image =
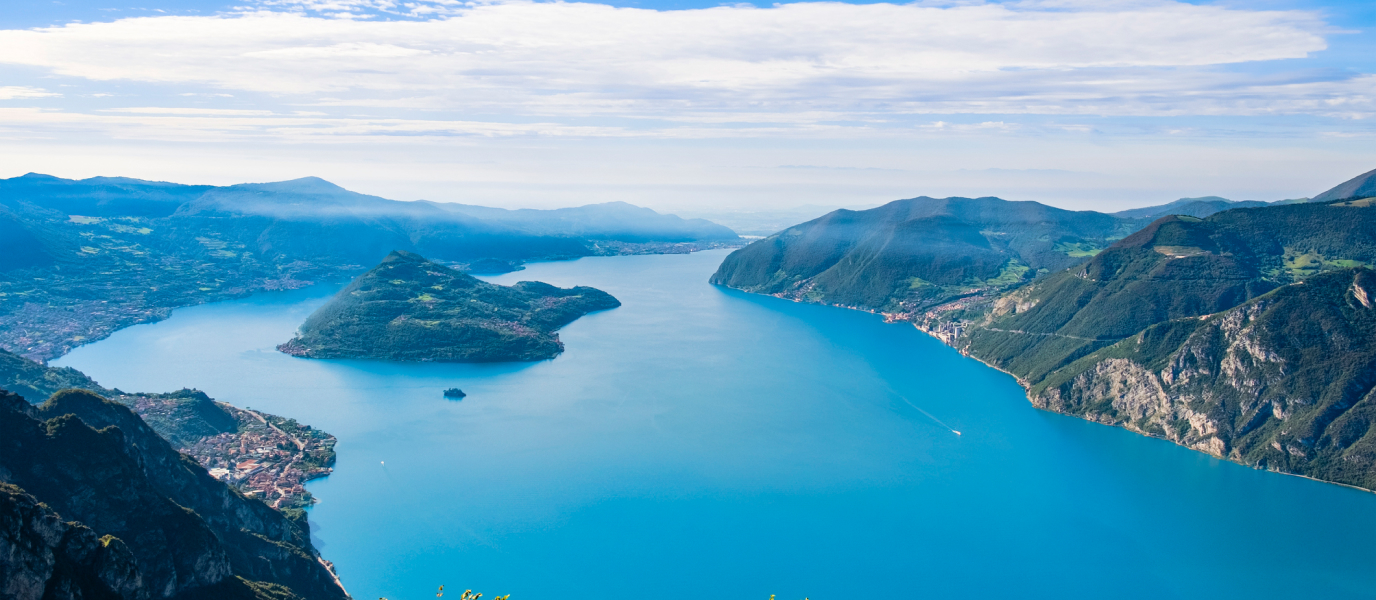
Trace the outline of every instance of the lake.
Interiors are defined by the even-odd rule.
[[[907,325],[883,323],[878,315],[738,293],[706,283],[726,253],[613,257],[533,264],[523,271],[485,279],[500,283],[534,279],[562,286],[591,285],[614,294],[624,306],[582,318],[560,332],[567,351],[555,360],[524,364],[413,364],[292,358],[273,350],[339,286],[327,285],[178,310],[165,322],[131,327],[53,362],[82,370],[107,387],[152,393],[194,386],[220,400],[296,419],[338,436],[336,473],[308,486],[320,502],[309,512],[316,540],[354,598],[429,598],[442,583],[455,597],[463,588],[525,600],[729,598],[755,600],[886,598],[1376,598],[1376,494],[1250,469],[1137,434],[1033,409],[1013,378],[963,356]],[[440,395],[446,387],[461,387],[469,396],[457,402]]]

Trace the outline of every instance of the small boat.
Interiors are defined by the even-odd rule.
[[[462,398],[467,395],[461,390],[457,388],[449,388],[443,392],[444,397],[451,398]]]

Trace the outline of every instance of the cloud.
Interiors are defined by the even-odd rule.
[[[158,16],[0,33],[0,63],[38,67],[69,77],[199,86],[220,92],[251,92],[285,96],[296,102],[380,107],[425,98],[418,108],[522,115],[708,119],[715,112],[739,114],[841,113],[860,120],[889,113],[1198,114],[1251,114],[1279,112],[1370,113],[1372,82],[1337,74],[1322,82],[1258,81],[1256,76],[1217,70],[1220,65],[1303,58],[1326,48],[1327,25],[1310,12],[1242,10],[1177,2],[1026,2],[1010,4],[850,4],[810,1],[765,8],[730,6],[694,10],[660,11],[571,2],[392,2],[388,0],[286,0],[260,3],[242,13],[208,17]],[[420,20],[342,19],[322,16],[341,13],[426,15]]]
[[[40,88],[20,86],[0,86],[0,100],[25,99],[30,99],[54,97],[60,97],[61,94],[46,91]]]

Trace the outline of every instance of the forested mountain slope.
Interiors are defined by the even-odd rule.
[[[1209,317],[1178,319],[1161,323],[1053,372],[1031,390],[1030,397],[1037,406],[1143,432],[1244,463],[1376,490],[1376,391],[1372,376],[1376,371],[1376,272],[1363,267],[1322,273]]]
[[[839,210],[757,241],[727,257],[711,282],[749,291],[888,312],[914,310],[964,295],[1016,285],[1039,274],[1074,265],[1146,223],[1098,213],[1067,211],[1032,202],[1012,202],[994,198],[936,198],[918,197],[863,211]]]
[[[1168,215],[1072,265],[1004,286],[972,286],[916,302],[910,290],[886,284],[929,272],[951,279],[970,277],[972,265],[995,264],[997,248],[965,235],[966,243],[950,243],[950,233],[969,226],[956,219],[939,234],[913,233],[900,245],[885,243],[858,262],[844,260],[862,241],[906,225],[902,218],[866,223],[835,213],[742,249],[725,262],[713,282],[799,299],[882,310],[891,321],[908,321],[970,355],[1017,376],[1037,406],[1143,432],[1247,464],[1376,489],[1376,444],[1371,430],[1376,363],[1373,353],[1373,272],[1376,261],[1376,206],[1372,172],[1340,185],[1308,202],[1285,202],[1216,212],[1204,218]],[[857,283],[877,282],[868,296],[853,294]]]
[[[98,178],[76,181],[32,174],[0,181],[0,348],[43,361],[61,355],[76,345],[101,338],[124,326],[164,318],[172,308],[246,295],[255,291],[298,288],[321,279],[352,275],[397,249],[416,251],[457,266],[479,264],[489,271],[515,268],[524,260],[648,252],[683,252],[739,240],[731,230],[705,221],[684,219],[618,203],[545,211],[513,211],[419,201],[399,202],[352,192],[317,178],[222,187],[184,185],[119,178]]]
[[[561,288],[538,282],[520,282],[512,286],[493,285],[408,252],[391,252],[379,265],[355,280],[307,319],[294,339],[278,347],[281,351],[306,358],[368,358],[407,361],[485,362],[514,360],[525,361],[553,358],[564,350],[555,330],[590,312],[621,306],[614,297],[590,287]]]

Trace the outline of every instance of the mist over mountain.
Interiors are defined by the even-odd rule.
[[[1376,197],[1376,170],[1372,170],[1353,178],[1326,191],[1314,197],[1313,202],[1324,202],[1338,200],[1349,200]]]
[[[1236,208],[1250,208],[1266,206],[1271,203],[1260,201],[1235,201],[1216,196],[1207,196],[1195,198],[1183,198],[1167,204],[1120,211],[1112,214],[1120,218],[1143,219],[1154,219],[1169,215],[1182,215],[1203,218],[1215,213]]]
[[[525,261],[643,253],[677,253],[740,243],[732,230],[701,219],[684,219],[619,202],[553,210],[511,210],[420,201],[402,202],[353,192],[318,178],[225,186],[195,186],[121,178],[66,179],[32,174],[0,181],[0,347],[41,361],[58,356],[78,344],[99,339],[122,326],[164,318],[173,308],[246,295],[255,291],[299,288],[320,280],[350,277],[396,250],[419,253],[451,266],[495,273],[517,269]]]

